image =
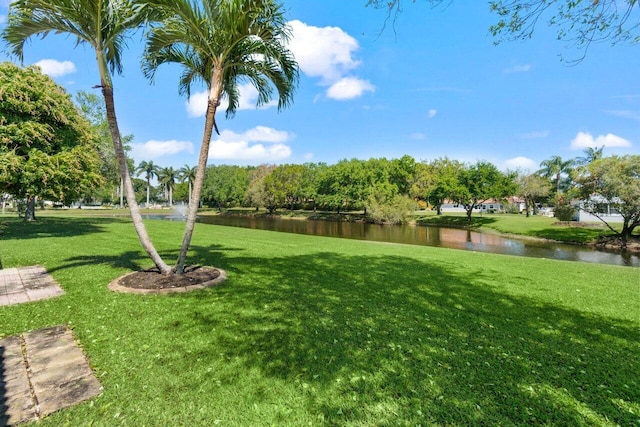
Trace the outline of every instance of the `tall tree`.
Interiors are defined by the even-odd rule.
[[[20,68],[12,63],[0,63],[0,192],[27,199],[27,208],[24,219],[28,221],[35,220],[35,197],[45,197],[50,200],[68,203],[94,190],[102,181],[99,158],[95,148],[96,135],[92,131],[89,123],[79,112],[64,89],[57,85],[36,67]]]
[[[516,194],[525,199],[525,206],[526,216],[529,217],[532,209],[534,214],[536,214],[536,203],[540,202],[542,199],[548,197],[551,191],[551,185],[548,180],[536,174],[521,174],[516,178],[517,192]]]
[[[192,85],[196,82],[203,82],[209,91],[204,129],[194,185],[181,248],[176,267],[176,273],[182,273],[194,228],[198,206],[205,175],[210,142],[214,128],[218,132],[215,115],[224,95],[228,101],[227,116],[232,117],[239,106],[240,95],[239,86],[240,81],[249,81],[258,91],[258,106],[270,102],[274,87],[278,95],[278,108],[282,108],[291,103],[298,76],[298,68],[292,54],[286,47],[289,31],[281,4],[274,0],[140,0],[142,5],[160,13],[159,22],[150,29],[143,68],[148,78],[153,79],[159,66],[168,63],[182,65],[183,71],[179,81],[180,94],[190,95]]]
[[[636,228],[640,226],[640,155],[613,156],[597,160],[580,169],[576,180],[578,193],[585,203],[581,208],[599,218],[612,231],[620,237],[622,249],[626,249],[628,241]],[[619,212],[623,219],[622,230],[618,230],[608,223],[598,205],[608,204],[609,208]]]
[[[158,169],[158,178],[160,182],[163,186],[165,190],[165,195],[168,201],[169,207],[173,206],[173,192],[176,183],[179,179],[179,175],[177,171],[172,167],[166,167]]]
[[[571,159],[565,161],[559,156],[555,155],[541,162],[540,165],[541,169],[537,173],[552,180],[553,180],[556,193],[560,193],[561,189],[562,177],[569,175],[575,162]]]
[[[46,37],[50,32],[67,34],[75,38],[78,44],[87,44],[94,50],[100,79],[99,87],[104,99],[110,133],[124,186],[133,224],[142,246],[161,272],[169,274],[172,270],[161,258],[150,239],[141,217],[134,190],[118,125],[113,92],[112,73],[121,73],[123,69],[121,59],[122,50],[131,32],[138,29],[146,18],[139,8],[135,7],[131,0],[15,0],[10,3],[8,22],[2,33],[2,37],[8,45],[12,53],[22,60],[25,42],[35,36]]]
[[[458,193],[454,195],[454,200],[465,207],[468,221],[471,221],[473,209],[493,198],[496,202],[515,193],[515,186],[512,177],[501,172],[491,163],[483,161],[479,161],[476,163],[468,166],[460,170],[459,175],[459,182]]]
[[[603,154],[604,146],[600,147],[589,147],[583,150],[584,156],[576,158],[573,164],[580,166],[587,165],[595,161],[603,158]]]
[[[148,208],[150,204],[150,195],[151,179],[158,176],[160,168],[151,161],[142,161],[136,168],[135,172],[136,172],[137,177],[144,173],[147,185],[146,192],[146,207]]]
[[[190,203],[192,191],[192,186],[195,179],[197,168],[190,166],[186,164],[178,170],[179,175],[179,179],[181,183],[188,183],[188,198]]]

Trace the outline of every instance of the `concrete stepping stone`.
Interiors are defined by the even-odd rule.
[[[43,266],[31,266],[30,267],[10,268],[0,270],[0,306],[23,303],[55,297],[65,293],[60,286],[46,270]]]
[[[102,390],[100,383],[95,377],[81,349],[76,345],[71,331],[65,326],[56,326],[6,338],[0,340],[0,426],[11,425],[35,420],[61,409],[92,398],[100,394]]]

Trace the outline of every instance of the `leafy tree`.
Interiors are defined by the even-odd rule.
[[[413,197],[419,198],[426,201],[436,208],[437,215],[441,215],[441,205],[448,199],[453,199],[455,194],[461,193],[459,178],[459,174],[465,165],[455,160],[451,160],[445,157],[434,160],[428,163],[420,163],[416,165],[416,169],[415,180],[411,188],[410,193]]]
[[[172,270],[162,259],[150,240],[140,214],[118,125],[113,92],[112,73],[121,73],[123,69],[121,59],[122,51],[131,32],[138,29],[146,18],[131,0],[14,0],[10,4],[8,23],[2,32],[2,36],[12,53],[22,60],[25,42],[34,36],[46,37],[50,32],[67,34],[75,38],[78,44],[88,44],[94,51],[100,78],[100,87],[103,95],[109,128],[128,203],[133,224],[142,246],[161,272],[168,275]]]
[[[27,199],[25,221],[35,220],[35,198],[39,197],[68,203],[95,189],[102,181],[99,158],[95,148],[95,137],[88,122],[81,115],[66,92],[36,67],[20,68],[12,63],[0,63],[0,192]]]
[[[640,226],[640,155],[613,156],[596,160],[579,169],[576,179],[578,194],[587,203],[581,208],[597,217],[612,231],[620,238],[622,248],[626,249],[628,241],[636,227]],[[623,217],[622,231],[618,231],[608,223],[601,213],[598,205],[606,203]]]
[[[256,168],[249,171],[248,175],[249,185],[244,197],[244,202],[250,206],[254,206],[257,210],[262,206],[263,206],[269,209],[271,214],[276,207],[273,200],[271,200],[265,190],[264,182],[267,177],[276,166],[270,165],[261,165]]]
[[[516,179],[517,190],[516,194],[525,199],[525,206],[526,216],[529,217],[532,209],[534,214],[536,214],[536,203],[539,203],[543,199],[548,197],[551,191],[551,185],[548,180],[536,174],[520,174]]]
[[[318,178],[318,198],[320,203],[331,209],[336,209],[339,213],[343,208],[356,210],[365,208],[367,199],[371,193],[374,180],[372,173],[372,168],[373,162],[367,162],[357,159],[341,160],[337,164],[329,166]],[[378,171],[379,175],[384,172]]]
[[[304,192],[309,188],[304,186],[305,176],[305,165],[298,165],[288,164],[286,165],[281,165],[273,169],[269,175],[264,179],[264,190],[268,200],[272,201],[272,206],[283,207],[287,205],[291,211],[302,202],[307,200],[310,196]]]
[[[531,38],[538,24],[543,21],[549,26],[557,28],[557,38],[570,43],[586,52],[591,43],[606,41],[615,44],[621,42],[640,43],[640,3],[636,0],[594,0],[588,1],[540,0],[493,0],[488,2],[490,8],[498,17],[498,21],[488,29],[498,42],[505,40],[523,40]],[[369,0],[367,5],[388,11],[388,19],[400,12],[405,1],[399,0]],[[448,4],[452,0],[424,0],[434,6]]]
[[[210,205],[216,206],[220,209],[234,205],[237,206],[243,203],[249,184],[248,169],[238,166],[230,165],[208,166],[203,189],[203,199]]]
[[[146,207],[150,207],[150,197],[151,179],[158,176],[160,171],[160,167],[154,164],[153,161],[143,161],[136,167],[135,171],[137,176],[144,174],[147,183],[146,188]]]
[[[476,163],[462,168],[459,173],[459,181],[460,185],[457,189],[457,194],[454,194],[454,200],[458,203],[464,206],[468,220],[471,221],[472,213],[474,209],[490,199],[500,200],[511,195],[515,192],[515,188],[512,177],[501,172],[491,163],[482,161]]]
[[[298,66],[292,54],[286,47],[289,31],[281,4],[274,0],[205,0],[201,2],[186,0],[140,0],[142,6],[160,14],[159,22],[151,28],[148,38],[143,69],[152,81],[159,66],[168,63],[178,64],[184,69],[179,82],[180,92],[189,96],[192,84],[196,82],[204,82],[208,90],[208,100],[204,130],[194,186],[182,244],[176,267],[176,273],[182,273],[195,224],[198,205],[204,181],[211,137],[214,129],[218,132],[215,115],[222,98],[226,96],[228,103],[227,116],[233,116],[239,105],[239,81],[249,81],[258,91],[258,106],[270,102],[274,87],[278,95],[278,109],[290,105],[298,77]]]

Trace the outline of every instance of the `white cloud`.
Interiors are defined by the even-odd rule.
[[[212,142],[211,148],[209,154],[209,159],[224,160],[238,160],[252,162],[275,162],[283,160],[291,156],[292,152],[291,148],[286,143],[295,136],[285,131],[279,131],[272,128],[262,126],[258,126],[243,133],[237,133],[226,130],[222,132],[218,139]]]
[[[426,139],[426,135],[423,133],[416,132],[411,134],[410,137],[413,140],[424,140]]]
[[[344,77],[330,86],[327,92],[327,97],[337,100],[348,100],[362,96],[366,92],[375,92],[375,87],[368,81],[353,77]]]
[[[538,163],[537,163],[531,159],[521,156],[519,156],[505,161],[505,165],[506,169],[513,170],[520,170],[529,171],[534,170],[538,168]]]
[[[600,135],[594,138],[591,134],[584,132],[578,132],[578,133],[571,143],[571,149],[578,149],[595,148],[604,147],[631,147],[631,142],[621,137],[610,133],[606,135]]]
[[[358,41],[338,27],[317,27],[308,25],[298,20],[288,22],[292,29],[292,36],[287,47],[292,51],[301,71],[307,76],[320,79],[319,85],[328,87],[326,94],[328,98],[339,100],[352,99],[361,96],[366,92],[373,92],[376,88],[369,81],[356,77],[348,76],[351,72],[361,65],[361,61],[354,58],[354,54],[360,47]]]
[[[47,75],[53,78],[76,72],[76,67],[74,63],[70,61],[59,61],[52,59],[43,59],[33,64],[41,68],[42,72]]]
[[[184,152],[191,154],[194,152],[193,145],[190,141],[182,141],[172,140],[164,141],[150,140],[144,143],[136,143],[132,144],[132,153],[134,158],[139,161],[144,160],[148,160],[169,155],[175,155]]]
[[[185,103],[187,111],[189,117],[203,117],[206,113],[208,95],[207,91],[193,93]],[[236,111],[256,109],[256,104],[258,97],[258,92],[253,85],[247,83],[238,86],[239,94],[239,104]],[[228,104],[228,100],[226,98],[222,99],[217,111],[226,111]],[[260,107],[260,109],[264,109],[278,106],[276,100],[273,100],[268,103]]]
[[[516,65],[508,68],[503,71],[506,73],[516,73],[527,72],[531,69],[531,65],[529,64],[525,64],[521,65]]]
[[[206,113],[207,104],[208,96],[208,91],[192,93],[185,103],[186,109],[189,117],[203,117]]]
[[[298,20],[288,22],[292,29],[292,36],[287,47],[293,52],[302,72],[312,77],[320,77],[324,84],[330,84],[340,79],[343,75],[359,66],[360,62],[354,59],[351,55],[360,48],[357,40],[338,27],[321,27],[310,26]]]
[[[438,111],[435,109],[430,109],[427,114],[427,115],[429,119],[433,118],[437,115]]]

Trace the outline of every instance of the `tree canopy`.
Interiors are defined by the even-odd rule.
[[[22,68],[10,63],[0,63],[0,191],[27,199],[29,208],[24,219],[34,219],[33,201],[38,197],[68,203],[89,192],[101,183],[100,160],[94,144],[96,135],[92,133],[89,122],[81,115],[64,89],[56,84],[36,67]]]
[[[622,239],[622,247],[626,247],[627,241],[636,227],[640,226],[640,155],[629,155],[625,156],[612,156],[596,160],[577,170],[576,184],[578,196],[586,202],[581,208],[598,217],[617,235]],[[610,226],[602,216],[598,205],[607,203],[611,209],[618,211],[623,219],[622,230],[618,230]]]

